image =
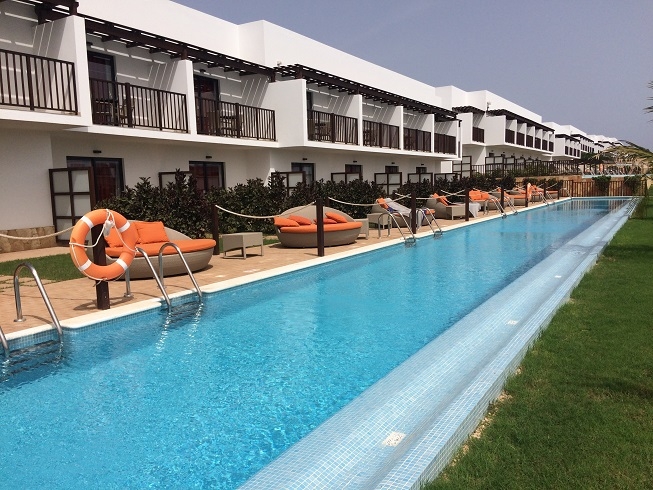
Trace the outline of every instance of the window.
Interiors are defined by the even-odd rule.
[[[122,159],[98,158],[74,157],[67,157],[67,168],[91,168],[94,181],[93,183],[95,194],[96,202],[116,196],[120,195],[124,186]]]
[[[395,165],[391,165],[389,166],[385,166],[385,173],[391,174],[392,173],[399,173],[399,170],[397,166]]]
[[[305,183],[309,185],[313,183],[315,179],[314,169],[315,165],[314,163],[297,162],[293,162],[291,165],[291,172],[304,172],[305,176]]]
[[[306,97],[307,111],[312,111],[313,109],[313,93],[309,91],[306,92]]]
[[[225,187],[224,162],[191,162],[189,164],[189,172],[193,175],[197,182],[197,189],[203,192],[207,192],[213,188],[220,189],[224,189]]]
[[[348,174],[357,174],[359,175],[358,179],[362,180],[362,176],[363,174],[362,169],[362,165],[356,164],[346,164],[345,167],[345,173]]]
[[[423,174],[427,173],[426,170],[427,170],[426,167],[422,166],[418,167],[416,167],[416,173],[419,174]]]
[[[110,82],[115,82],[115,69],[114,60],[112,56],[102,54],[98,53],[88,52],[87,55],[88,62],[89,78]]]

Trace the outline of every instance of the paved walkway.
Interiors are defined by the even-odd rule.
[[[194,274],[200,287],[318,258],[316,249],[288,249],[278,244],[264,245],[264,255],[259,255],[259,247],[249,247],[247,259],[243,260],[236,251],[229,252],[226,258],[221,255],[212,257],[208,268]],[[0,276],[0,325],[6,335],[30,328],[52,323],[48,312],[34,281],[30,278],[21,279],[21,298],[22,310],[25,321],[20,323],[14,322],[16,311],[12,277]],[[53,283],[45,282],[45,289],[60,321],[66,326],[65,320],[97,312],[94,282],[86,278]],[[109,288],[111,308],[161,297],[155,281],[151,279],[131,281],[132,298],[125,298],[125,281],[111,282]],[[354,244],[325,248],[326,257],[357,249],[365,248],[401,239],[401,233],[395,228],[388,237],[385,229],[378,238],[377,229],[370,229],[369,239],[359,238]],[[56,247],[46,249],[0,254],[0,262],[54,254],[68,254],[68,247]],[[169,295],[191,289],[193,285],[187,276],[165,277],[166,289]],[[444,231],[467,224],[464,220],[437,220]],[[491,211],[487,217],[480,213],[478,218],[470,219],[469,223],[497,216],[497,211]],[[422,227],[418,234],[431,231],[428,227]]]

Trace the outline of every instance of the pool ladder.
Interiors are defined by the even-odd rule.
[[[414,246],[416,243],[416,238],[412,232],[411,228],[403,214],[400,215],[405,224],[407,229],[410,236],[406,236],[402,230],[394,214],[387,210],[384,210],[388,215],[395,225],[399,231],[401,235],[404,240],[406,246]]]
[[[167,242],[160,247],[158,255],[159,272],[158,275],[148,254],[141,247],[135,247],[137,252],[142,254],[151,271],[159,289],[161,291],[169,310],[171,309],[171,302],[169,296],[166,291],[164,283],[163,252],[166,248],[171,247],[175,249],[181,260],[194,286],[200,302],[202,302],[202,292],[191,271],[189,266],[180,249],[177,245],[171,242]],[[127,296],[131,295],[129,283],[128,269],[125,276],[127,291],[125,294]]]
[[[13,322],[25,322],[22,312],[22,307],[20,295],[20,290],[19,273],[23,268],[27,268],[30,272],[36,283],[40,293],[44,301],[58,334],[59,341],[61,341],[63,336],[63,331],[57,316],[54,310],[41,280],[32,264],[28,262],[22,262],[16,268],[13,277],[15,302],[16,306],[16,318]],[[0,326],[0,342],[4,350],[5,355],[9,356],[10,350],[6,336]]]

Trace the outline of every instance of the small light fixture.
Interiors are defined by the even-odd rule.
[[[206,155],[205,158],[208,159],[212,159],[212,155]]]
[[[302,157],[302,161],[307,161],[307,158],[306,157]]]
[[[202,68],[201,69],[200,67],[199,72],[203,74],[206,73],[206,69]]]
[[[101,154],[102,152],[102,151],[98,149],[94,149],[92,152],[94,153],[92,154]]]
[[[357,162],[357,160],[353,160],[353,163],[356,164]]]
[[[391,165],[396,165],[396,163],[395,162],[391,162]]]

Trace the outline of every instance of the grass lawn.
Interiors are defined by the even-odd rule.
[[[562,307],[527,356],[517,374],[507,381],[504,396],[491,407],[486,420],[465,445],[453,462],[427,489],[526,489],[530,488],[571,489],[653,489],[653,218],[629,220],[617,234],[596,265],[583,279],[567,304]],[[647,216],[653,216],[653,207],[649,206]]]
[[[39,276],[43,280],[56,281],[62,281],[84,277],[75,267],[69,254],[57,255],[9,261],[5,262],[0,262],[0,275],[9,276],[13,276],[16,266],[21,263],[26,261],[32,264],[35,268]],[[264,245],[278,243],[278,239],[273,236],[265,236],[263,241]],[[24,269],[21,273],[21,277],[32,277],[28,270]],[[220,251],[222,251],[222,240],[220,237]]]
[[[69,254],[60,254],[51,256],[39,257],[19,260],[15,260],[4,262],[0,262],[0,275],[13,276],[15,269],[20,263],[27,262],[31,263],[35,268],[40,278],[44,280],[57,281],[62,281],[84,277],[77,269],[73,263]],[[27,269],[23,269],[20,274],[21,277],[32,277]]]

